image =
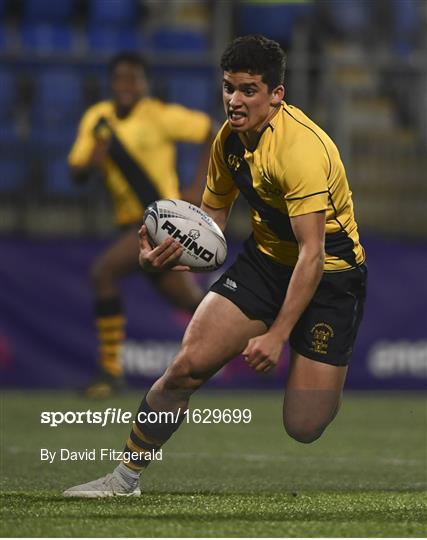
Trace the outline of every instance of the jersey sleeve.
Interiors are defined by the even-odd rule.
[[[89,109],[83,116],[80,122],[76,139],[68,155],[68,162],[70,166],[83,167],[87,164],[93,151],[96,142],[93,130],[97,117],[92,109]]]
[[[286,163],[278,175],[283,190],[289,216],[291,217],[326,210],[328,207],[328,178],[330,167],[330,161],[327,153],[321,142],[317,140],[313,141],[308,140],[306,144],[302,144],[293,152],[291,161]]]
[[[230,206],[238,196],[239,191],[233,180],[229,170],[224,161],[222,147],[219,135],[218,134],[212,146],[209,163],[206,186],[203,195],[203,203],[214,208],[222,208]]]
[[[211,129],[211,120],[209,116],[203,112],[189,109],[183,106],[176,104],[166,104],[163,109],[162,120],[163,128],[168,138],[176,142],[180,141],[194,143],[203,143],[207,138]]]

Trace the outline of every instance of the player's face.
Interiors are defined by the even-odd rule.
[[[111,82],[113,98],[117,106],[120,108],[128,109],[134,106],[138,100],[142,98],[145,94],[146,82],[144,70],[140,66],[136,66],[130,63],[122,62],[116,66],[112,74]]]
[[[244,72],[231,72],[225,71],[223,77],[223,101],[226,115],[231,129],[234,131],[243,133],[260,131],[269,120],[276,107],[282,101],[284,94],[284,87],[280,86],[270,92],[266,83],[262,82],[262,76],[258,74],[251,74]]]

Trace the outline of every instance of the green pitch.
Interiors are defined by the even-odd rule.
[[[253,413],[252,423],[245,425],[184,425],[164,448],[163,461],[152,464],[146,472],[142,483],[143,495],[140,499],[66,500],[60,496],[64,488],[93,479],[112,470],[114,463],[97,461],[48,463],[40,461],[40,448],[80,450],[95,448],[122,448],[129,430],[129,425],[106,426],[64,425],[54,428],[39,424],[41,411],[65,411],[102,410],[109,406],[135,411],[141,397],[134,393],[107,403],[88,401],[70,394],[55,392],[4,392],[2,400],[1,473],[1,521],[0,536],[88,536],[97,537],[214,536],[419,537],[427,533],[426,516],[426,410],[424,398],[420,395],[381,393],[376,395],[347,393],[340,414],[320,440],[311,445],[298,444],[286,436],[281,425],[281,395],[277,393],[218,393],[203,391],[193,400],[192,407],[249,408]]]

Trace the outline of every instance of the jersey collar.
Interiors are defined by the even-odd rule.
[[[259,133],[255,145],[252,147],[248,147],[242,140],[243,146],[244,144],[245,149],[252,153],[255,152],[259,144],[262,137],[266,130],[271,129],[272,133],[274,130],[274,128],[277,122],[277,118],[281,109],[282,109],[283,102],[282,101],[282,105],[278,107],[278,109],[274,115],[271,119],[262,129]]]

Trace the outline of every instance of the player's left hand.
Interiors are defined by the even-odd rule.
[[[180,271],[187,271],[191,269],[188,266],[178,265],[177,262],[182,253],[182,246],[177,242],[175,242],[170,238],[165,239],[161,244],[155,247],[150,244],[149,238],[146,225],[142,225],[138,232],[140,249],[139,254],[139,262],[141,267],[145,270],[151,272],[160,272],[165,270]]]
[[[283,339],[276,334],[270,331],[262,335],[251,339],[242,353],[246,358],[245,360],[251,368],[258,372],[268,372],[277,365],[284,345]]]

